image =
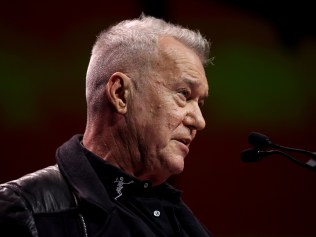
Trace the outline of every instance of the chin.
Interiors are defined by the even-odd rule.
[[[183,155],[179,154],[171,154],[173,155],[169,155],[161,156],[159,160],[160,162],[159,167],[156,167],[156,171],[160,170],[159,172],[161,175],[164,174],[164,176],[171,176],[179,174],[183,172],[184,168],[184,159]]]
[[[182,173],[184,169],[184,162],[178,162],[175,164],[170,164],[170,166],[168,168],[171,174],[172,175],[176,175]]]

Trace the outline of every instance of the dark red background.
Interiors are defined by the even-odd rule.
[[[184,190],[184,198],[193,211],[217,237],[244,236],[294,237],[316,236],[315,220],[316,206],[316,173],[298,166],[282,157],[271,157],[253,164],[247,164],[240,161],[240,151],[248,147],[247,136],[252,131],[266,133],[275,143],[316,151],[315,102],[315,56],[316,50],[314,17],[310,6],[303,1],[293,3],[279,4],[266,1],[240,1],[233,4],[228,1],[219,2],[202,0],[189,2],[175,1],[132,1],[61,2],[17,1],[1,3],[0,64],[0,102],[1,154],[0,183],[7,181],[54,163],[55,149],[74,134],[83,132],[85,125],[84,79],[91,48],[97,34],[107,26],[123,19],[138,17],[142,11],[199,30],[212,41],[212,53],[215,65],[208,68],[207,73],[210,84],[210,97],[204,109],[207,127],[196,140],[187,159],[184,173],[169,180],[176,186]]]

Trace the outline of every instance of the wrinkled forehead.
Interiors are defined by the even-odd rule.
[[[161,37],[158,42],[159,55],[159,59],[157,65],[160,69],[174,73],[178,72],[179,76],[185,78],[190,78],[194,79],[195,83],[202,84],[208,88],[208,83],[206,77],[204,67],[201,60],[194,50],[191,49],[182,43],[175,39],[171,37]]]
[[[159,38],[157,43],[159,52],[166,55],[173,56],[176,58],[179,54],[183,54],[187,57],[189,58],[193,57],[196,58],[202,63],[200,59],[194,50],[185,45],[185,44],[174,38],[169,36],[165,36]]]

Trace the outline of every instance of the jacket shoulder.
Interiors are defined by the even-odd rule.
[[[68,210],[76,206],[74,197],[68,185],[59,170],[58,166],[54,165],[26,175],[16,180],[11,181],[4,184],[0,185],[0,203],[6,202],[2,204],[13,205],[15,202],[15,205],[22,206],[33,214],[46,213],[59,212]]]

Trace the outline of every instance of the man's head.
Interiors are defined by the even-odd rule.
[[[200,108],[208,94],[208,85],[203,66],[208,61],[209,47],[208,41],[196,32],[150,17],[141,16],[141,18],[122,22],[101,33],[93,48],[92,54],[87,74],[86,89],[88,118],[84,141],[86,144],[99,143],[99,147],[95,144],[90,146],[97,154],[113,163],[127,172],[140,178],[152,179],[154,183],[162,182],[171,175],[179,173],[183,170],[184,159],[188,152],[189,145],[194,138],[197,131],[203,129],[205,124]]]

